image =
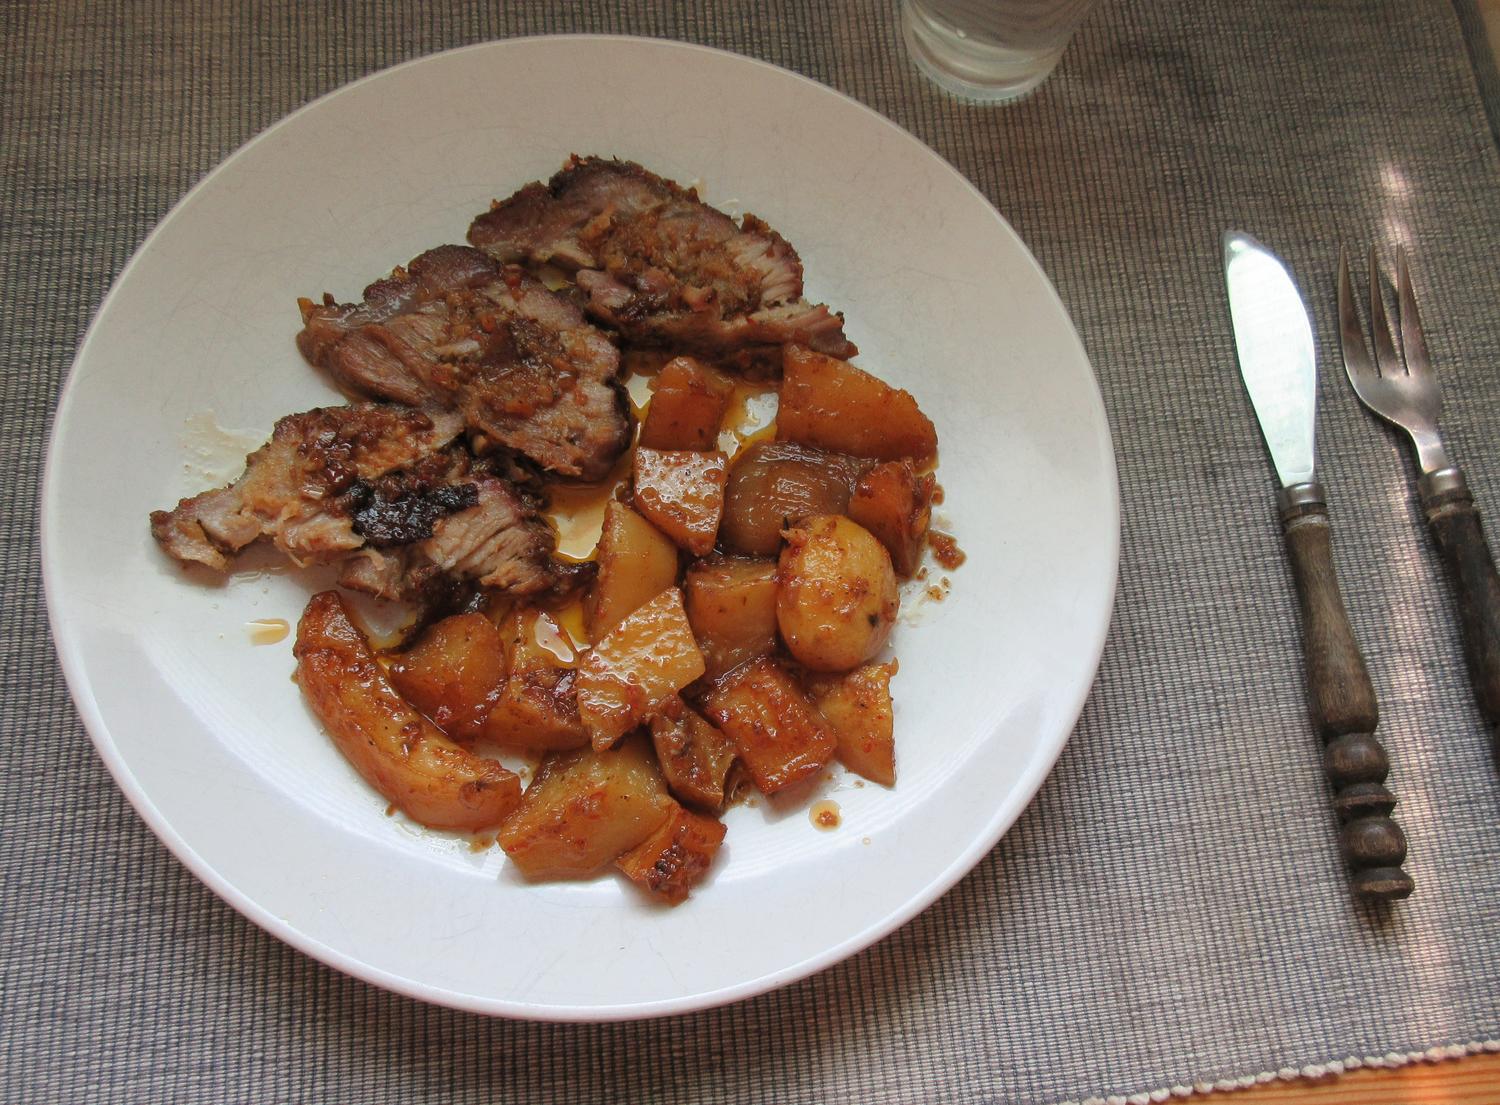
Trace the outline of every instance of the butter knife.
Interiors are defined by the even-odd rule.
[[[1323,488],[1316,478],[1315,441],[1317,370],[1312,325],[1303,300],[1283,261],[1248,234],[1229,230],[1223,240],[1225,277],[1241,374],[1270,453],[1280,486],[1277,504],[1300,605],[1309,703],[1313,723],[1324,743],[1324,766],[1340,824],[1340,847],[1357,895],[1391,901],[1409,896],[1415,883],[1402,868],[1407,849],[1405,834],[1390,815],[1398,800],[1385,785],[1389,760],[1375,734],[1379,713],[1373,686],[1347,616],[1332,560],[1329,518]]]

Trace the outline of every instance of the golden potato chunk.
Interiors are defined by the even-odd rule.
[[[673,806],[644,738],[633,737],[612,750],[581,749],[552,755],[545,761],[520,800],[520,807],[505,821],[496,837],[502,848],[527,878],[535,880],[589,877],[649,836],[666,820]]]
[[[685,613],[681,591],[673,586],[631,614],[583,655],[578,676],[577,692],[580,715],[596,749],[610,747],[629,730],[644,722],[654,705],[676,693],[703,674],[705,666]]]
[[[812,677],[806,684],[818,710],[835,734],[837,757],[844,766],[866,778],[886,786],[894,786],[895,776],[893,728],[893,709],[889,685],[898,665],[893,661],[887,664],[863,666],[841,677]]]
[[[725,803],[727,778],[736,758],[735,747],[727,737],[674,695],[660,703],[650,719],[650,729],[658,762],[669,789],[680,800],[702,808],[717,810]]]
[[[676,582],[678,567],[678,549],[672,541],[624,503],[612,501],[607,505],[598,550],[598,574],[584,601],[585,620],[591,640],[600,640],[629,614]]]
[[[784,372],[777,423],[778,438],[857,456],[889,460],[907,457],[922,461],[936,456],[937,440],[934,425],[919,409],[911,393],[893,387],[849,363],[795,344],[786,346],[783,356]]]
[[[500,634],[493,622],[478,612],[447,617],[429,627],[413,647],[398,655],[389,670],[390,679],[397,691],[451,737],[469,741],[478,736],[501,691],[506,671],[504,650]]]
[[[886,642],[899,610],[899,596],[888,552],[868,531],[844,516],[824,515],[811,518],[787,533],[787,545],[782,554],[778,570],[777,617],[781,635],[789,651],[799,662],[816,671],[847,671],[872,658]]]
[[[897,575],[908,579],[916,570],[930,523],[934,478],[931,474],[919,475],[911,460],[901,460],[878,464],[865,473],[856,484],[847,509],[848,516],[869,531],[886,547]]]
[[[642,425],[638,447],[669,450],[712,450],[715,446],[724,414],[733,392],[733,381],[725,374],[690,357],[682,356],[669,361],[653,381],[651,402]]]
[[[498,825],[517,805],[521,796],[519,778],[495,761],[475,755],[450,740],[398,694],[375,657],[362,630],[352,622],[337,591],[314,594],[301,619],[294,648],[299,686],[340,752],[374,789],[413,819],[432,828],[477,831]]]
[[[617,866],[634,882],[653,895],[672,905],[680,904],[708,872],[725,835],[725,826],[715,819],[693,813],[674,803],[668,817],[652,835],[618,859]]]
[[[660,450],[637,447],[633,460],[635,508],[640,514],[679,546],[695,556],[706,556],[713,549],[723,511],[728,462],[725,453],[717,451]]]
[[[835,750],[835,737],[790,674],[767,656],[736,668],[711,689],[703,704],[707,715],[732,742],[757,788],[768,795],[813,775],[831,759]]]
[[[808,515],[844,513],[856,482],[870,462],[790,442],[770,441],[753,444],[737,455],[726,486],[724,511],[719,533],[720,544],[729,552],[772,557],[780,550],[782,529]]]
[[[588,736],[578,711],[575,669],[539,642],[539,629],[547,629],[554,638],[559,632],[546,613],[533,609],[522,609],[508,616],[501,629],[510,674],[489,713],[482,731],[484,738],[504,748],[528,751],[551,751],[572,749],[588,744]]]
[[[705,658],[706,672],[715,677],[750,659],[772,652],[776,645],[777,633],[775,560],[739,557],[716,557],[693,564],[685,576],[685,605],[691,627]]]

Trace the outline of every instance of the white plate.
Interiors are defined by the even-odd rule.
[[[44,566],[53,631],[72,695],[106,765],[153,831],[211,889],[277,937],[350,974],[425,1000],[516,1018],[621,1020],[701,1008],[762,992],[829,966],[887,934],[938,898],[991,848],[1036,791],[1066,741],[1093,679],[1112,605],[1118,546],[1118,491],[1107,424],[1085,352],[1051,286],[1015,233],[966,180],[913,137],[852,100],[796,75],[733,54],[641,38],[561,37],[513,40],[427,57],[357,82],[293,114],[239,150],[188,195],[149,238],[111,291],[80,350],[56,417],[43,501]],[[391,818],[316,727],[291,681],[290,644],[251,646],[246,621],[297,617],[314,582],[295,573],[240,577],[218,587],[194,582],[152,545],[145,516],[206,485],[187,448],[204,418],[265,434],[278,416],[338,399],[294,350],[298,294],[356,298],[364,284],[433,244],[458,240],[490,199],[555,171],[569,152],[626,156],[681,182],[699,181],[710,203],[763,216],[794,243],[805,261],[809,296],[843,308],[863,365],[914,392],[939,429],[945,519],[968,555],[948,597],[896,632],[899,782],[894,790],[830,782],[844,822],[835,832],[815,830],[804,807],[735,809],[714,876],[677,910],[652,907],[616,876],[579,884],[523,886],[498,853]]]

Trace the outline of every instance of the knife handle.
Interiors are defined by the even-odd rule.
[[[1374,690],[1350,625],[1333,565],[1329,519],[1321,485],[1310,482],[1283,489],[1279,497],[1283,530],[1301,607],[1308,680],[1309,702],[1314,723],[1325,740],[1350,732],[1373,733],[1379,718]]]
[[[1476,701],[1488,727],[1500,726],[1500,580],[1464,475],[1457,467],[1449,467],[1424,475],[1419,482],[1420,500],[1432,534],[1443,559],[1457,603],[1463,647]]]
[[[1301,608],[1310,707],[1314,724],[1325,743],[1323,768],[1334,793],[1333,806],[1341,822],[1340,849],[1350,869],[1354,890],[1361,896],[1391,900],[1406,898],[1415,886],[1401,866],[1407,853],[1406,835],[1390,815],[1398,800],[1384,785],[1389,766],[1385,750],[1374,734],[1379,715],[1374,690],[1350,624],[1334,570],[1328,512],[1321,485],[1310,482],[1283,489],[1279,498],[1284,535]]]

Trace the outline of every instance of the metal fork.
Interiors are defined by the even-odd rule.
[[[1400,352],[1396,347],[1385,310],[1375,250],[1371,249],[1369,263],[1369,314],[1375,354],[1374,364],[1366,347],[1351,282],[1347,254],[1341,249],[1338,282],[1341,345],[1346,372],[1356,394],[1367,408],[1410,434],[1421,473],[1417,483],[1420,501],[1434,539],[1444,561],[1457,604],[1466,661],[1479,710],[1496,738],[1496,753],[1500,756],[1500,580],[1464,475],[1450,457],[1437,427],[1442,395],[1430,363],[1404,249],[1398,249],[1396,269]]]

